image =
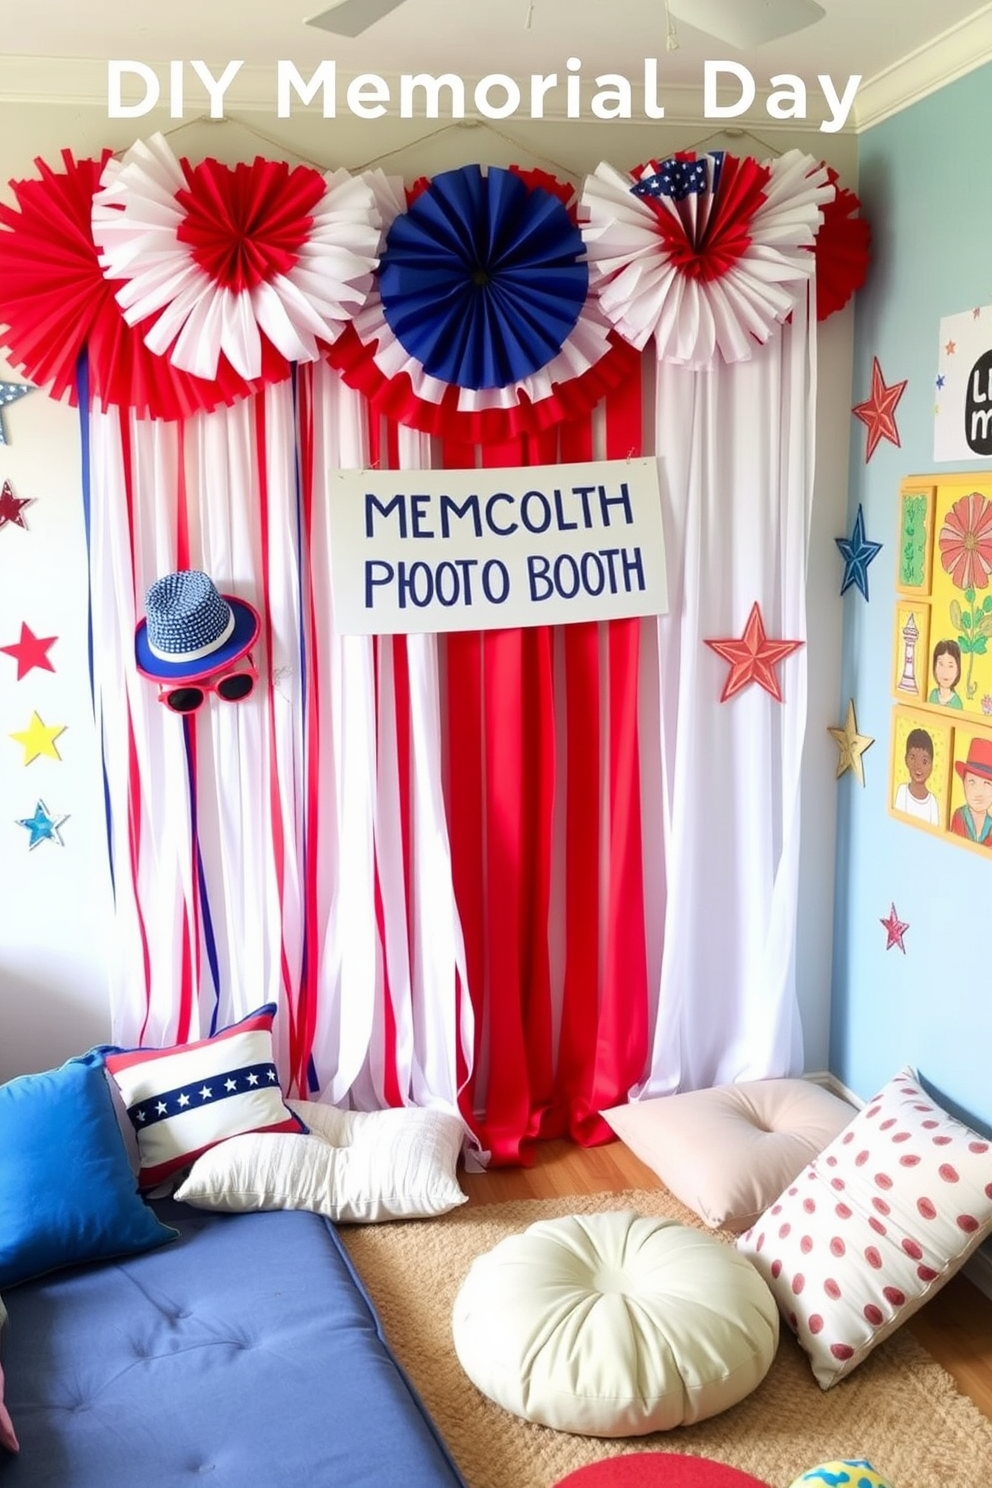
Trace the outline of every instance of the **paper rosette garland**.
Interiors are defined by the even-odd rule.
[[[408,201],[399,182],[377,173],[372,179],[386,235],[377,287],[352,326],[328,353],[329,360],[383,412],[422,431],[470,442],[486,442],[535,432],[589,411],[623,376],[631,354],[616,340],[589,294],[584,245],[575,219],[573,191],[545,173],[465,166],[418,184]]]
[[[214,378],[223,356],[243,378],[270,380],[277,362],[315,361],[360,307],[370,289],[379,246],[379,223],[370,186],[342,169],[324,174],[310,167],[257,159],[231,168],[209,157],[197,166],[176,158],[163,135],[136,143],[120,161],[108,160],[93,205],[93,236],[128,323],[133,324],[156,317],[145,332],[146,345],[181,369],[201,377]]]
[[[640,351],[653,339],[658,357],[693,369],[745,358],[790,314],[815,265],[819,319],[842,307],[865,278],[871,234],[856,196],[838,185],[836,172],[795,150],[767,165],[722,154],[682,154],[623,174],[604,164],[585,183],[580,230],[574,189],[545,172],[465,166],[410,187],[377,171],[361,178],[260,159],[235,166],[177,160],[163,136],[153,136],[123,156],[77,161],[64,150],[61,172],[38,161],[39,179],[11,183],[17,206],[0,205],[0,327],[13,364],[32,382],[75,400],[77,370],[85,351],[93,400],[147,417],[175,419],[235,401],[289,374],[294,362],[325,356],[379,413],[422,431],[468,444],[506,440],[582,418],[636,367]]]
[[[13,363],[30,381],[48,388],[52,396],[76,402],[77,369],[83,352],[87,354],[90,396],[104,407],[119,406],[133,411],[137,417],[177,419],[246,397],[254,388],[223,361],[212,381],[192,377],[146,349],[143,337],[144,323],[128,326],[101,269],[91,231],[92,199],[111,153],[78,161],[66,149],[60,172],[37,160],[39,178],[11,183],[17,207],[0,205],[0,323],[7,328],[3,338]]]
[[[698,158],[690,152],[640,166],[627,175],[604,163],[586,181],[581,203],[592,285],[601,309],[619,333],[635,347],[644,348],[653,337],[659,359],[697,370],[712,366],[717,355],[729,363],[747,360],[792,311],[815,266],[812,252],[825,205],[835,193],[826,168],[795,149],[766,165],[717,151]]]

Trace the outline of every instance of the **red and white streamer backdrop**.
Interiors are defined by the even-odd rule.
[[[15,185],[17,208],[0,207],[0,317],[15,364],[81,404],[92,604],[93,675],[118,923],[112,980],[113,1036],[124,1045],[190,1040],[275,999],[280,1072],[287,1090],[361,1108],[432,1103],[463,1114],[475,1149],[502,1163],[526,1161],[534,1139],[566,1132],[585,1144],[607,1139],[603,1108],[645,1094],[796,1071],[802,1060],[794,971],[805,650],[782,664],[783,701],[754,686],[721,707],[722,666],[704,639],[739,634],[757,601],[769,635],[802,640],[814,437],[816,260],[835,182],[796,151],[766,167],[684,155],[623,174],[601,166],[582,200],[541,173],[458,171],[407,192],[383,177],[178,164],[162,141],[113,161],[75,162]],[[338,633],[330,581],[329,481],[334,469],[498,468],[645,456],[661,459],[670,612],[660,618],[378,639]],[[133,630],[151,581],[179,567],[201,567],[260,611],[259,686],[247,704],[213,702],[188,720],[170,714],[133,666]],[[503,271],[489,258],[465,270],[462,237],[503,241],[493,221],[513,226],[503,307],[475,323],[458,296]],[[445,387],[449,343],[423,316],[443,282],[463,364],[506,360],[504,381]],[[158,258],[178,280],[178,296],[139,259],[143,231],[155,220]],[[247,199],[256,211],[256,246],[222,252]],[[543,368],[536,351],[557,317],[559,349]],[[864,272],[845,203],[846,256]],[[212,337],[206,361],[195,354],[191,324]],[[422,248],[439,278],[422,287]],[[287,228],[288,200],[307,210]]]

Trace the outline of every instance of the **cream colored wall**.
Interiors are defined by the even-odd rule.
[[[0,661],[0,1079],[52,1064],[110,1036],[106,988],[114,943],[98,747],[90,705],[86,653],[86,572],[76,412],[37,392],[4,413],[10,445],[0,447],[0,475],[34,503],[24,511],[29,530],[0,529],[0,645],[16,640],[22,619],[38,634],[60,636],[51,653],[55,673],[34,671],[18,683],[9,657]],[[136,120],[109,120],[103,107],[54,102],[0,103],[0,179],[31,177],[37,156],[57,167],[65,146],[81,157],[124,147],[158,129],[169,130],[176,153],[195,159],[211,154],[230,163],[259,154],[355,170],[375,164],[408,180],[471,162],[538,166],[578,179],[604,159],[623,169],[683,148],[721,148],[761,158],[794,145],[836,166],[845,184],[856,187],[855,137],[754,127],[756,134],[716,135],[711,122],[660,124],[512,120],[490,126],[399,119],[327,121],[308,111],[283,122],[259,110],[220,122],[177,126],[161,111]],[[840,569],[834,538],[845,533],[853,315],[850,307],[820,328],[817,469],[809,568],[809,723],[804,769],[804,836],[797,973],[810,1071],[827,1066],[834,865],[836,748],[826,730],[838,720],[841,634]],[[8,733],[25,728],[35,708],[47,724],[64,723],[59,762],[43,758],[26,767]],[[17,819],[30,814],[39,795],[53,813],[68,813],[62,850],[46,842],[30,853]]]

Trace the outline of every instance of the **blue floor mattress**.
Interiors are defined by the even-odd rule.
[[[464,1488],[464,1483],[411,1385],[390,1352],[374,1310],[330,1222],[305,1212],[211,1215],[168,1200],[154,1205],[162,1220],[180,1230],[176,1241],[133,1258],[74,1268],[8,1290],[3,1349],[7,1401],[22,1447],[17,1457],[0,1452],[1,1488],[179,1488],[198,1483],[217,1488]]]

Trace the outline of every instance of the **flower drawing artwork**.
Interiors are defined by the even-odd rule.
[[[974,656],[986,654],[989,639],[992,635],[992,591],[989,586],[992,573],[992,500],[973,490],[955,501],[947,513],[937,537],[942,566],[954,585],[963,591],[967,609],[956,599],[950,604],[950,617],[962,654],[969,657],[966,690],[969,699],[975,696],[977,685],[973,680]],[[978,590],[990,591],[979,601]]]
[[[992,570],[992,502],[976,490],[956,500],[948,512],[938,536],[942,565],[956,586],[962,590],[987,588]]]

